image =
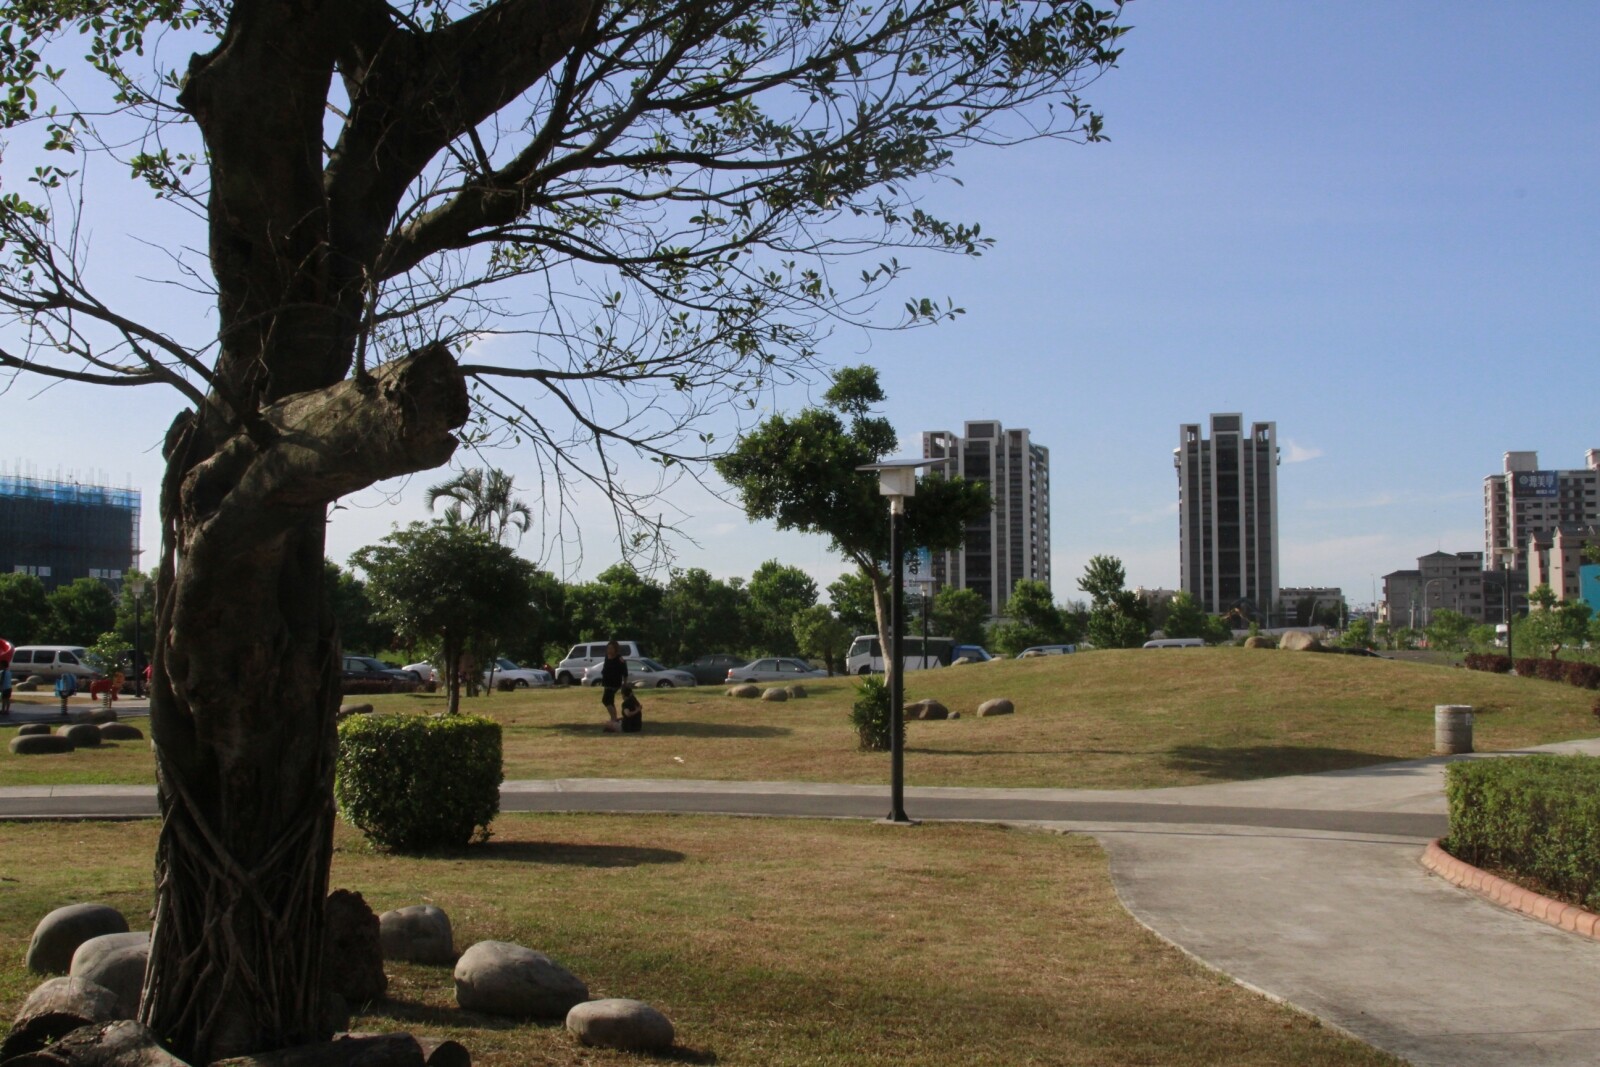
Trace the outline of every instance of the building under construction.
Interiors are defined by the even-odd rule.
[[[102,580],[119,589],[124,574],[136,565],[142,497],[138,491],[0,473],[0,573],[20,572],[38,576],[48,592],[85,576]]]

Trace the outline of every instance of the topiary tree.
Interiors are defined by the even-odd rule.
[[[499,788],[503,779],[502,732],[499,723],[481,717],[457,715],[441,717],[390,715],[354,715],[340,724],[335,796],[341,815],[381,847],[403,851],[464,847],[473,840],[487,840],[491,821],[499,811]]]

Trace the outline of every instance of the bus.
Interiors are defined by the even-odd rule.
[[[948,666],[954,657],[955,641],[947,637],[928,637],[925,645],[922,637],[904,636],[901,641],[904,670],[912,670]],[[884,671],[884,653],[876,633],[855,636],[846,656],[844,669],[850,674],[878,673]]]

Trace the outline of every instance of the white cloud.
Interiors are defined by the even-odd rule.
[[[1284,452],[1281,462],[1291,464],[1304,462],[1318,458],[1324,455],[1324,451],[1313,446],[1304,446],[1290,439],[1284,438]]]

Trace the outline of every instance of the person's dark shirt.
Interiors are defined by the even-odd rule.
[[[607,688],[620,688],[626,680],[627,674],[626,660],[619,656],[614,658],[609,656],[603,661],[601,677],[602,685]]]

